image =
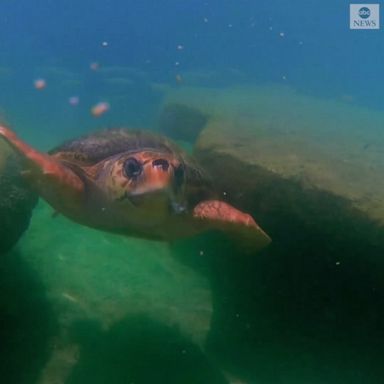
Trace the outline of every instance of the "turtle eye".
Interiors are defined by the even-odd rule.
[[[128,158],[124,163],[123,167],[124,171],[126,177],[130,178],[134,178],[138,176],[142,173],[142,166],[140,162],[134,158],[132,157],[133,158]]]

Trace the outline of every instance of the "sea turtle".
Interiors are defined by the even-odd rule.
[[[255,248],[261,248],[270,242],[268,235],[260,228],[249,214],[242,212],[225,202],[216,199],[207,176],[194,160],[165,137],[149,132],[124,129],[110,129],[97,132],[64,143],[46,154],[38,151],[19,139],[15,133],[5,126],[0,126],[0,134],[25,160],[25,174],[41,196],[58,212],[83,225],[110,232],[156,240],[170,240],[190,236],[209,229],[218,229],[235,235],[251,244]]]

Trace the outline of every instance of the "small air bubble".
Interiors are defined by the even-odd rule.
[[[70,98],[69,96],[68,103],[72,106],[76,106],[78,105],[80,100],[78,96],[71,96]]]
[[[46,84],[47,86],[45,79],[39,78],[34,81],[34,87],[38,90],[44,90],[42,89],[46,88]]]
[[[100,68],[100,64],[97,62],[94,62],[90,63],[90,69],[95,71],[99,69]]]
[[[109,103],[105,102],[99,102],[91,108],[91,112],[94,117],[99,117],[105,113],[110,109],[110,107]]]

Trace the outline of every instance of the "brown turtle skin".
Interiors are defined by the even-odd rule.
[[[196,162],[167,138],[150,132],[121,129],[113,129],[101,131],[66,142],[47,154],[39,152],[22,141],[8,127],[0,126],[0,134],[25,160],[25,174],[41,196],[58,212],[83,225],[110,232],[156,240],[170,240],[190,236],[209,229],[219,229],[235,235],[251,243],[253,248],[261,248],[270,242],[269,238],[256,223],[251,216],[238,210],[230,205],[215,198],[209,178]]]

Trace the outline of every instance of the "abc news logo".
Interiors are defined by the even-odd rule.
[[[379,8],[379,4],[350,4],[350,29],[380,29]]]

